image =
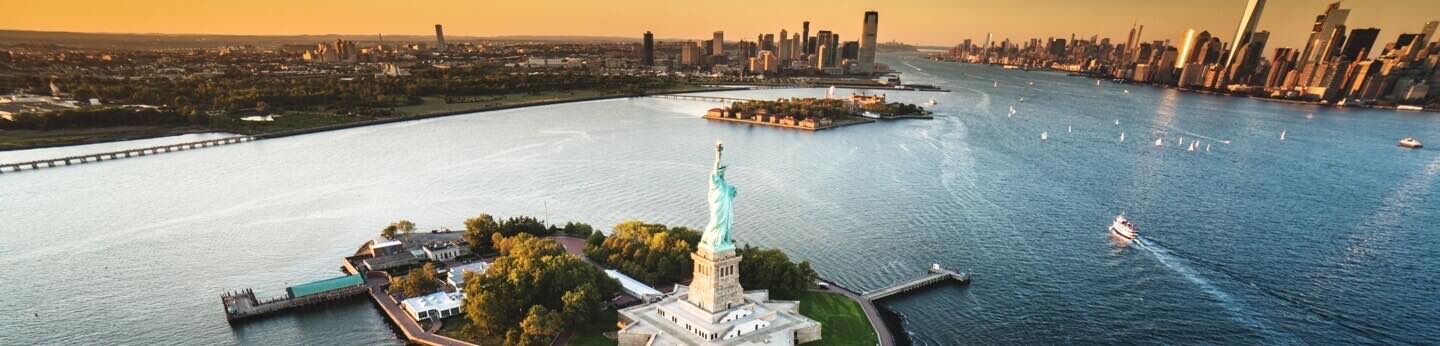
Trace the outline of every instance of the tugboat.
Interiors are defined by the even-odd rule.
[[[1125,218],[1123,214],[1116,217],[1113,223],[1109,226],[1109,230],[1113,233],[1121,237],[1132,240],[1136,239],[1138,236],[1138,229]]]
[[[1416,139],[1412,137],[1408,137],[1401,139],[1397,144],[1402,147],[1414,149],[1418,149],[1423,147],[1422,143]]]

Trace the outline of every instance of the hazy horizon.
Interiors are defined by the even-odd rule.
[[[992,32],[995,39],[1064,38],[1097,36],[1123,41],[1133,23],[1143,25],[1142,40],[1177,40],[1186,29],[1206,30],[1230,43],[1246,0],[1226,0],[1200,4],[1177,1],[1156,2],[1125,0],[1099,2],[1045,0],[994,3],[972,0],[938,3],[919,1],[864,2],[856,1],[823,2],[809,1],[778,3],[742,0],[715,7],[698,8],[684,4],[654,0],[646,0],[620,4],[563,1],[542,8],[526,3],[475,3],[441,0],[417,0],[400,7],[373,0],[347,2],[328,0],[289,2],[266,0],[241,3],[156,0],[113,2],[61,0],[53,1],[20,1],[0,29],[97,33],[284,36],[297,35],[433,35],[433,24],[443,24],[448,37],[550,36],[637,37],[652,30],[658,38],[667,40],[708,39],[713,31],[725,31],[727,41],[752,40],[759,33],[800,32],[802,21],[811,21],[811,34],[827,29],[847,40],[857,38],[864,10],[880,11],[879,41],[897,41],[921,45],[952,46],[968,38],[979,42]],[[1403,32],[1418,32],[1425,21],[1440,19],[1440,2],[1417,0],[1346,1],[1341,6],[1352,10],[1347,25],[1348,29],[1374,27],[1382,29],[1379,44],[1387,43]],[[1257,29],[1272,31],[1269,48],[1302,46],[1310,24],[1329,0],[1270,0]]]

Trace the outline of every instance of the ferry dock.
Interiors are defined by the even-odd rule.
[[[960,273],[948,270],[943,268],[937,264],[933,264],[929,269],[929,274],[921,277],[872,291],[862,294],[863,298],[873,301],[884,299],[896,295],[901,294],[923,288],[932,285],[953,280],[961,285],[970,283],[970,275],[967,273]]]
[[[251,288],[222,294],[221,299],[225,309],[227,321],[232,323],[262,316],[286,310],[324,304],[356,297],[368,292],[363,279],[358,274],[339,277],[288,287],[285,296],[267,299],[259,299]]]

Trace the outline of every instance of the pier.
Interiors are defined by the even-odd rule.
[[[953,280],[961,284],[968,284],[971,276],[967,273],[959,273],[945,269],[936,264],[932,264],[928,271],[928,275],[862,294],[862,297],[871,301],[875,301],[922,288],[932,285]]]
[[[257,138],[250,136],[237,136],[217,139],[165,145],[100,153],[14,163],[0,164],[0,174],[11,173],[28,170],[36,170],[44,168],[54,168],[59,167],[152,155],[241,143],[253,141]]]
[[[235,322],[287,310],[343,300],[366,293],[369,289],[364,285],[364,281],[359,275],[350,275],[289,287],[285,296],[266,300],[258,299],[252,289],[246,289],[222,294],[221,298],[228,322]]]

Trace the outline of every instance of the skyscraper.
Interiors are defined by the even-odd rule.
[[[1235,38],[1231,41],[1232,45],[1229,55],[1225,61],[1226,66],[1234,63],[1238,52],[1243,47],[1249,42],[1254,31],[1259,22],[1263,8],[1265,4],[1266,0],[1249,0],[1245,11],[1238,26]]]
[[[1175,69],[1183,68],[1185,64],[1187,64],[1192,50],[1195,43],[1196,33],[1193,28],[1187,30],[1182,40],[1179,40],[1183,43],[1179,48],[1179,54],[1175,62]]]
[[[874,11],[868,11],[864,13],[862,36],[859,43],[858,69],[862,73],[872,73],[874,70],[874,66],[876,51],[878,23],[878,12]]]
[[[713,40],[712,55],[724,55],[724,48],[723,39],[724,35],[723,31],[715,31],[713,34]]]
[[[437,46],[439,50],[444,51],[447,47],[444,36],[443,32],[443,28],[441,24],[435,24],[435,33],[437,42]]]
[[[1428,21],[1422,28],[1421,32],[1424,36],[1421,46],[1425,46],[1426,42],[1436,39],[1435,34],[1437,30],[1437,27],[1440,27],[1440,21]]]
[[[805,54],[811,54],[810,48],[810,22],[805,20],[802,24],[801,43],[800,42],[801,48]]]
[[[1227,80],[1235,84],[1239,84],[1250,85],[1254,84],[1250,77],[1255,74],[1255,70],[1261,60],[1261,56],[1268,40],[1269,32],[1267,31],[1253,32],[1246,45],[1231,50],[1238,51],[1238,54],[1233,54],[1237,60],[1233,61],[1228,67]]]
[[[1296,63],[1296,67],[1301,67],[1321,61],[1326,59],[1324,50],[1330,47],[1329,41],[1333,35],[1334,30],[1345,22],[1348,17],[1349,9],[1339,9],[1340,2],[1336,1],[1328,5],[1323,13],[1317,16],[1306,46]]]
[[[782,29],[780,30],[779,39],[777,45],[777,59],[780,61],[789,60],[791,51],[790,50],[790,45],[788,31]]]
[[[648,31],[643,34],[642,63],[643,66],[654,66],[654,45],[653,34]]]
[[[1364,28],[1360,29],[1353,29],[1350,34],[1341,52],[1342,58],[1349,61],[1357,61],[1366,59],[1370,52],[1372,52],[1373,46],[1378,37],[1380,30],[1377,28]]]

